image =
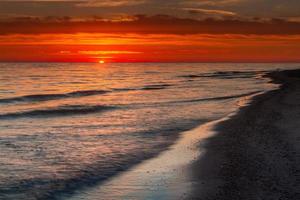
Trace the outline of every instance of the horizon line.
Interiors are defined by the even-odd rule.
[[[119,64],[125,63],[123,64],[130,63],[171,63],[169,64],[174,63],[242,63],[240,64],[247,63],[254,63],[252,64],[258,63],[256,64],[263,63],[296,63],[300,63],[300,59],[299,61],[169,61],[143,61],[125,62],[106,62],[101,64]],[[0,61],[0,63],[59,63],[74,64],[78,63],[78,64],[82,63],[89,64],[100,64],[99,62],[83,62],[77,61],[79,62],[75,62],[69,61],[71,62],[63,61]]]

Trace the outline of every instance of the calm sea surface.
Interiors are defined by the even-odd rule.
[[[11,199],[15,200],[24,199],[59,199],[60,195],[72,194],[73,192],[98,185],[103,181],[132,166],[156,155],[167,148],[176,141],[180,132],[191,129],[203,123],[221,118],[238,109],[240,101],[247,96],[275,88],[263,75],[268,71],[279,69],[296,68],[298,64],[141,64],[74,64],[46,63],[20,63],[14,64],[0,63],[0,199]]]

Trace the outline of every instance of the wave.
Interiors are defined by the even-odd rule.
[[[117,88],[112,91],[116,91],[119,92],[126,91],[131,91],[146,90],[160,90],[165,89],[173,85],[169,84],[149,84],[151,85],[146,85],[142,87],[136,88]]]
[[[147,85],[141,88],[141,90],[157,90],[166,89],[168,87],[173,86],[170,84],[157,84],[155,85]]]
[[[256,76],[257,76],[258,73],[264,73],[267,71],[218,71],[220,72],[209,73],[197,74],[183,75],[178,77],[183,78],[192,78],[190,79],[199,78],[211,78],[228,79],[245,78],[252,78]]]
[[[175,106],[179,104],[192,103],[208,101],[219,101],[231,99],[235,99],[249,96],[258,94],[262,92],[264,92],[260,90],[258,91],[257,91],[241,94],[227,96],[223,96],[207,98],[191,99],[174,101],[158,102],[151,103],[147,104],[141,103],[132,104],[126,107],[131,109],[138,108],[150,107],[165,106]]]
[[[190,103],[194,102],[209,101],[219,101],[223,100],[232,99],[238,98],[245,97],[257,94],[263,91],[253,91],[255,92],[250,92],[248,93],[235,95],[227,96],[216,97],[208,98],[194,99],[190,100],[178,101],[173,103]]]
[[[13,118],[13,119],[17,118],[34,117],[56,117],[63,116],[76,115],[80,115],[94,113],[100,112],[112,109],[115,107],[109,106],[98,105],[92,106],[72,105],[68,105],[66,106],[61,106],[53,108],[34,110],[19,112],[14,112],[10,113],[0,114],[0,119],[9,119]]]
[[[151,106],[168,105],[173,104],[190,103],[206,101],[220,101],[224,100],[233,99],[244,97],[245,97],[257,94],[263,92],[261,91],[253,91],[255,92],[251,92],[242,94],[226,96],[215,97],[207,98],[191,99],[187,100],[175,101],[171,101],[159,103],[155,103]]]
[[[140,88],[122,88],[110,90],[88,90],[76,91],[68,93],[62,94],[44,94],[28,95],[16,97],[0,99],[0,104],[5,104],[19,102],[38,102],[45,101],[62,99],[67,98],[72,98],[90,96],[104,94],[115,91],[116,92],[136,91],[139,90],[157,90],[164,89],[172,85],[168,84],[159,84],[157,85],[147,85]]]
[[[29,95],[17,97],[10,98],[0,99],[0,103],[4,103],[23,102],[33,102],[42,101],[55,100],[65,98],[69,98],[80,97],[104,94],[110,91],[100,90],[84,90],[82,91],[76,91],[68,93],[62,94],[45,94]]]

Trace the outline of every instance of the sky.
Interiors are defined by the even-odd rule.
[[[0,0],[0,61],[7,62],[98,62],[102,61],[109,62],[300,62],[300,0],[294,0],[116,0],[112,1],[108,0]]]

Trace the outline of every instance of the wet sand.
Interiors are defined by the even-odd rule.
[[[249,106],[243,108],[235,115],[228,120],[219,123],[215,130],[219,133],[205,140],[199,148],[206,149],[206,153],[199,158],[193,165],[192,170],[194,184],[192,194],[188,199],[211,200],[294,200],[300,199],[300,125],[300,70],[289,70],[291,71],[273,72],[267,75],[277,84],[281,84],[280,88],[255,97]]]

